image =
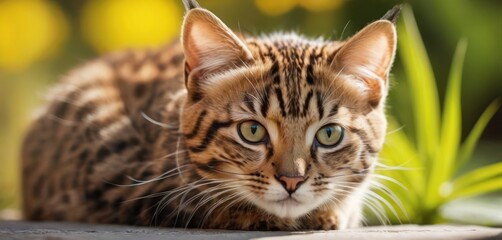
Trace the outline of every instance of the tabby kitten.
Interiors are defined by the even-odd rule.
[[[187,11],[184,19],[181,42],[175,42],[159,50],[132,51],[113,54],[88,63],[74,70],[49,94],[51,99],[35,120],[25,139],[23,147],[24,213],[28,220],[79,221],[83,222],[251,230],[343,229],[358,226],[361,221],[362,201],[384,140],[386,129],[384,104],[388,89],[388,76],[394,57],[396,45],[396,31],[393,23],[399,12],[399,7],[390,10],[383,18],[372,23],[345,42],[311,40],[295,34],[274,34],[263,37],[244,37],[231,31],[221,20],[192,0],[185,0]]]

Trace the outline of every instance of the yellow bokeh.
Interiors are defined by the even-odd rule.
[[[89,43],[97,50],[101,52],[106,52],[121,49],[135,47],[155,47],[166,43],[175,36],[179,36],[179,31],[182,18],[182,13],[178,5],[172,0],[89,0],[84,7],[81,18],[81,25],[84,36]]]
[[[255,3],[259,10],[269,15],[273,16],[277,16],[291,11],[294,7],[298,5],[312,12],[329,11],[339,8],[343,4],[344,0],[255,0]]]
[[[255,0],[255,3],[259,10],[269,15],[274,16],[280,15],[285,13],[289,11],[295,7],[297,3],[296,0]]]
[[[61,45],[67,34],[67,30],[68,26],[65,17],[58,6],[47,0],[0,0],[0,68],[11,70],[19,70],[29,66],[31,63],[49,56],[55,52]]]
[[[330,11],[338,8],[342,5],[344,0],[297,0],[300,5],[304,8],[310,11],[316,12],[319,11]]]

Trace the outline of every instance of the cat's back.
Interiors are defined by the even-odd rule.
[[[118,178],[125,176],[139,176],[143,174],[139,163],[152,160],[155,154],[154,150],[160,130],[158,125],[153,124],[152,120],[167,122],[174,128],[178,127],[178,111],[184,97],[183,68],[184,56],[178,41],[158,50],[129,51],[111,54],[88,63],[73,70],[48,93],[49,102],[39,111],[27,134],[22,147],[24,211],[28,219],[39,220],[81,220],[87,216],[91,204],[96,204],[85,200],[98,198],[104,182],[116,180],[117,185],[121,183]],[[97,204],[113,202],[109,199]],[[68,209],[72,209],[72,213],[68,215]]]

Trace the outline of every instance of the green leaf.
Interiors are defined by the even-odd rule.
[[[499,190],[502,190],[502,176],[500,177],[499,177],[488,180],[471,185],[458,190],[451,194],[449,198],[450,200],[458,198],[463,198],[468,197],[475,196],[488,193]]]
[[[402,34],[400,37],[400,51],[403,64],[407,74],[411,91],[411,96],[413,107],[413,112],[415,125],[416,141],[419,157],[424,163],[426,186],[427,191],[425,193],[424,204],[427,209],[433,209],[439,200],[439,188],[441,184],[441,180],[447,178],[441,168],[441,163],[438,159],[438,153],[440,140],[439,136],[440,128],[440,115],[438,95],[432,68],[411,10],[408,6],[403,9],[403,24],[398,25],[398,31]],[[453,71],[461,70],[461,61],[459,61],[460,69],[456,67]],[[457,114],[453,108],[451,115]],[[455,99],[455,94],[450,98]],[[461,79],[454,79],[459,81]]]
[[[439,104],[433,72],[422,40],[412,12],[409,6],[405,6],[403,9],[402,21],[398,24],[399,42],[399,50],[410,86],[415,122],[416,141],[421,160],[426,160],[426,166],[430,162],[429,158],[433,156],[438,146],[439,120]]]
[[[463,63],[467,47],[467,43],[466,40],[460,40],[458,44],[454,56],[446,92],[443,116],[442,120],[440,140],[440,146],[436,154],[432,167],[428,189],[431,193],[431,195],[436,194],[438,198],[444,198],[440,194],[440,187],[452,177],[452,167],[458,151],[461,135],[461,83]]]
[[[467,173],[461,176],[454,181],[453,184],[454,191],[458,189],[460,190],[469,186],[489,179],[501,175],[502,177],[502,161],[497,163],[488,165],[488,166],[481,167]]]
[[[494,115],[500,106],[500,99],[496,99],[489,105],[478,120],[465,141],[462,145],[458,158],[457,169],[465,164],[469,160],[472,155],[473,151],[476,146],[479,139],[486,126],[490,120]]]
[[[452,65],[445,97],[444,110],[441,128],[441,133],[440,154],[436,162],[443,163],[438,168],[442,171],[446,171],[445,178],[440,180],[445,181],[451,177],[451,169],[459,147],[461,135],[461,84],[463,64],[467,47],[467,41],[464,39],[458,42]]]

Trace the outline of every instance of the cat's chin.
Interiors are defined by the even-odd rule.
[[[300,217],[306,214],[311,211],[311,204],[301,202],[291,197],[286,198],[281,200],[273,201],[260,201],[257,205],[265,210],[270,213],[278,217],[282,218],[286,218],[295,219]]]

